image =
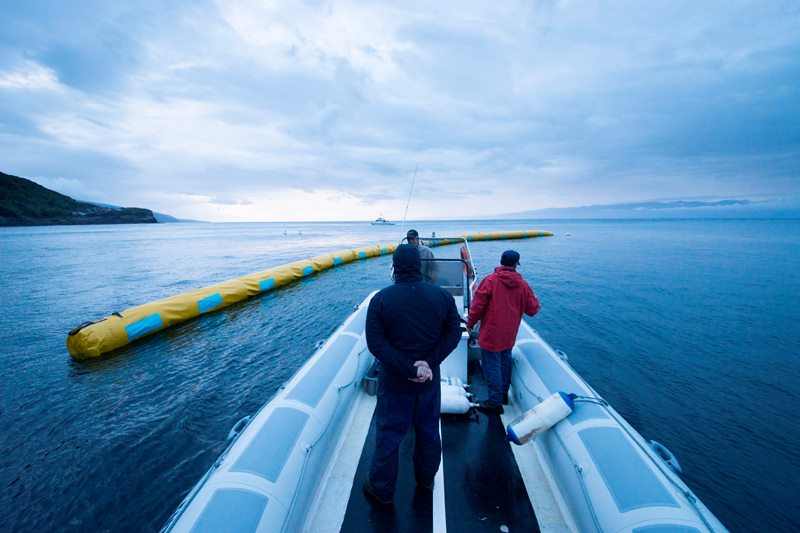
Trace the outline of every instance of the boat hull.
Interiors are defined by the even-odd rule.
[[[512,354],[514,362],[512,385],[514,402],[522,413],[557,391],[579,395],[572,414],[522,448],[528,448],[527,453],[538,455],[560,498],[564,513],[579,531],[626,531],[649,530],[724,531],[724,527],[699,500],[638,433],[579,376],[566,361],[566,355],[555,351],[529,326],[523,321]]]
[[[367,393],[364,380],[373,362],[364,335],[367,308],[373,292],[308,361],[248,423],[183,502],[163,530],[182,532],[219,529],[235,507],[239,531],[265,531],[340,530],[350,493],[342,489],[354,486],[355,466],[349,468],[347,458],[360,457],[375,402]],[[553,349],[523,321],[512,353],[513,361],[511,410],[522,413],[557,391],[579,395],[574,413],[526,444],[513,449],[521,471],[541,470],[540,487],[528,478],[525,483],[531,502],[537,507],[535,494],[551,493],[564,523],[555,529],[578,531],[726,531],[722,525],[648,444],[645,440],[568,365],[566,357]],[[445,364],[467,367],[466,333],[453,359]]]

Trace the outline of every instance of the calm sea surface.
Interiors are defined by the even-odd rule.
[[[80,323],[150,301],[336,249],[399,240],[400,228],[351,223],[301,224],[174,224],[127,226],[0,228],[0,531],[157,531],[226,445],[227,432],[238,419],[257,410],[313,354],[315,343],[331,334],[370,291],[388,284],[390,257],[348,264],[147,338],[98,361],[74,363],[65,348],[66,333]],[[799,531],[800,522],[800,221],[553,221],[425,222],[412,224],[423,235],[506,229],[546,229],[557,236],[523,241],[475,243],[472,248],[480,275],[495,266],[503,249],[514,247],[523,255],[520,270],[540,297],[543,311],[529,321],[551,345],[568,353],[570,362],[644,437],[665,443],[682,463],[685,481],[729,528],[736,531]],[[456,255],[457,247],[436,249],[439,256]]]

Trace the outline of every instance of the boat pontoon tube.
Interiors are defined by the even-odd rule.
[[[327,253],[308,259],[279,266],[263,271],[132,308],[119,313],[114,313],[97,321],[83,323],[69,332],[66,343],[69,353],[78,360],[96,357],[121,347],[135,340],[209,312],[215,311],[235,303],[326,269],[357,260],[386,255],[394,252],[397,244],[381,244]],[[525,238],[553,235],[549,232],[539,231],[514,231],[471,234],[462,236],[470,241]],[[427,246],[440,246],[459,242],[453,239],[423,239]]]

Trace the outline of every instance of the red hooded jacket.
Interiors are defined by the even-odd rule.
[[[497,268],[481,282],[470,305],[467,326],[471,329],[479,320],[481,324],[478,342],[479,346],[487,351],[498,352],[513,348],[523,312],[531,317],[539,311],[540,305],[533,291],[520,274],[510,267],[501,266]]]

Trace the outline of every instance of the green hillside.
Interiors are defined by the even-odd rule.
[[[108,224],[157,223],[152,211],[141,208],[117,208],[105,207],[78,201],[46,188],[27,179],[0,172],[0,226],[56,225],[73,224]]]

